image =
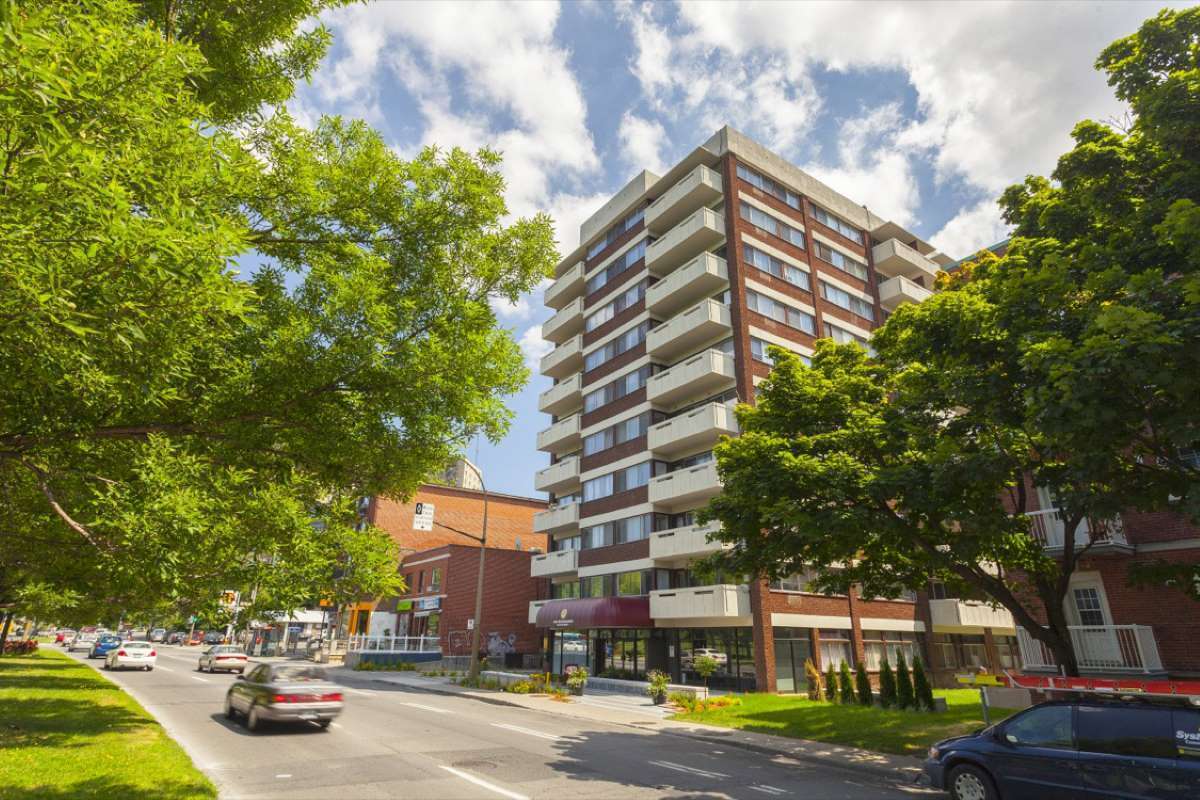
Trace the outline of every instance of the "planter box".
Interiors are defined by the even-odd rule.
[[[593,676],[588,678],[588,686],[596,690],[625,694],[645,696],[648,682],[644,681],[597,677]],[[696,699],[707,699],[708,695],[707,689],[703,686],[681,685],[670,684],[667,688],[667,694],[676,693],[683,693],[692,695]]]

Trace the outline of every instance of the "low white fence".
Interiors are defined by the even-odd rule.
[[[441,653],[440,639],[436,637],[417,637],[377,636],[357,635],[351,637],[347,643],[347,651],[353,653],[369,652],[374,653]]]

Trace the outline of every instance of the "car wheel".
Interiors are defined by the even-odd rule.
[[[231,697],[227,695],[224,702],[224,714],[227,720],[235,720],[237,715],[236,710],[232,704]]]
[[[111,670],[111,666],[110,666],[109,662],[106,661],[102,667],[106,670]]]
[[[317,724],[321,730],[328,730],[333,720],[320,720]]]
[[[151,666],[146,666],[145,669],[145,671],[150,672],[148,671],[153,671],[153,667]]]
[[[953,800],[998,800],[998,796],[990,778],[984,771],[972,765],[965,764],[953,768],[948,776],[947,785]]]
[[[256,731],[261,730],[262,722],[257,705],[252,705],[247,715],[246,722],[246,728],[250,731]]]

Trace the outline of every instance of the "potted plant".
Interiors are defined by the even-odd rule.
[[[585,667],[577,666],[568,674],[566,681],[571,693],[575,695],[582,695],[588,678],[588,672]]]
[[[655,705],[661,705],[666,702],[667,691],[669,683],[669,676],[665,673],[659,670],[652,670],[647,674],[648,684],[646,690]]]

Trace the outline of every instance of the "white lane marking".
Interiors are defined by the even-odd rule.
[[[171,672],[175,671],[171,669],[161,665],[162,664],[156,664],[154,668],[165,671],[173,671]]]
[[[188,676],[192,678],[190,679],[196,680],[202,682],[209,682],[208,679],[197,676]]]
[[[553,741],[560,741],[563,737],[538,731],[520,726],[502,723],[491,723],[492,726]]]
[[[350,688],[346,687],[344,691],[351,693],[364,696],[374,696],[369,692]]]
[[[681,772],[689,773],[710,778],[727,778],[731,776],[721,773],[708,771],[671,762],[661,761],[651,761],[648,763]]]
[[[276,773],[275,778],[280,779],[284,779],[291,778],[293,774],[287,773],[277,774]]]
[[[775,796],[779,796],[787,794],[787,791],[779,788],[766,785],[752,785],[748,787],[753,790]]]
[[[460,778],[480,787],[494,792],[512,800],[529,800],[528,797],[506,789],[491,783],[471,774],[446,765],[439,765],[442,769]]]
[[[335,728],[342,728],[342,725],[338,723],[334,722],[330,724],[332,725],[331,726]]]
[[[454,712],[448,710],[430,706],[415,703],[403,702],[402,705],[403,705],[441,714],[450,714]]]

